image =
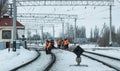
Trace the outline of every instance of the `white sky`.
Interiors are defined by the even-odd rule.
[[[49,14],[47,13],[54,14],[74,14],[78,15],[79,19],[78,17],[77,24],[79,26],[85,26],[86,28],[86,33],[88,38],[90,35],[90,29],[95,27],[96,24],[100,29],[101,31],[102,27],[102,26],[105,22],[108,26],[109,24],[109,19],[105,19],[103,18],[108,18],[109,16],[109,7],[105,6],[86,6],[86,9],[85,6],[39,6],[35,7],[31,6],[32,7],[28,6],[30,7],[18,7],[18,13],[45,13]],[[111,7],[113,8],[112,13],[112,25],[116,26],[117,29],[120,25],[119,22],[120,24],[120,19],[119,21],[120,15],[120,4],[115,2],[115,6]],[[61,25],[58,25],[54,28],[56,29],[55,32],[55,36],[59,36],[59,33],[63,31],[62,30]],[[43,31],[46,32],[51,32],[53,31],[50,26],[50,30],[45,30]],[[74,22],[69,22],[71,20],[69,20],[65,23],[68,23],[68,21],[71,25],[72,23],[74,27]],[[85,19],[80,19],[83,18]],[[48,29],[48,27],[46,28]],[[66,28],[66,25],[65,26]]]

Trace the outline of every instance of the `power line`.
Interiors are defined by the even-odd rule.
[[[117,1],[120,3],[120,1],[118,0]]]
[[[23,0],[25,1],[21,0],[17,0],[18,4],[17,6],[88,6],[86,5],[93,6],[93,5],[96,6],[106,6],[113,5],[114,1],[115,0]]]
[[[105,12],[109,11],[109,8],[102,10],[97,12],[97,14],[91,14],[87,15],[87,17],[91,16],[93,16],[91,17],[96,16]],[[120,7],[116,8],[112,8],[114,9],[111,11],[115,11],[119,9]],[[115,6],[114,5],[114,7],[115,7]],[[86,14],[85,13],[85,15],[86,15]]]

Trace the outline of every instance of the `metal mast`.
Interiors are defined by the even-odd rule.
[[[55,28],[53,24],[53,38],[55,41]]]
[[[109,45],[112,45],[112,5],[110,5],[110,28],[109,41]]]
[[[77,18],[75,18],[75,22],[74,29],[74,44],[76,44],[76,24]]]
[[[17,40],[16,39],[16,27],[17,15],[17,9],[16,4],[16,0],[13,0],[13,41]]]

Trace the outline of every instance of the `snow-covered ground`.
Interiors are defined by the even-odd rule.
[[[21,47],[19,50],[18,48],[16,52],[14,52],[13,53],[12,48],[10,52],[8,52],[8,49],[0,50],[0,63],[1,67],[0,65],[0,71],[8,71],[16,67],[29,61],[35,57],[36,57],[37,53],[34,51],[30,51],[25,49]]]
[[[76,56],[74,53],[58,49],[54,49],[53,51],[52,49],[53,54],[54,52],[57,58],[56,60],[57,60],[55,64],[50,71],[115,71],[115,70],[103,65],[103,64],[100,63],[96,61],[94,61],[90,59],[83,56],[82,55],[82,60],[81,65],[83,66],[73,66],[77,64],[75,60]],[[31,51],[25,49],[21,47],[21,48],[16,51],[18,52],[11,52],[13,51],[8,52],[8,49],[0,50],[0,71],[8,71],[13,68],[18,66],[34,58],[37,54],[36,52],[31,50]],[[120,58],[119,52],[120,54],[120,47],[98,47],[94,45],[88,44],[86,45],[79,45],[87,51],[91,51],[99,53],[103,53],[104,54],[109,55]],[[37,71],[37,68],[41,67],[41,69],[39,71],[41,70],[42,71],[44,67],[45,62],[49,61],[50,57],[49,55],[46,55],[44,51],[42,51],[42,55],[40,59],[35,63],[34,64],[33,66],[27,67],[27,70],[25,67],[25,70],[19,70],[22,71],[28,70],[31,71],[35,71],[33,70]],[[36,47],[42,49],[44,48],[43,45],[32,45],[34,44],[28,46],[32,46],[29,48]],[[88,66],[88,67],[85,66],[89,65]]]
[[[56,55],[57,56],[57,60],[55,64],[50,71],[114,71],[114,70],[108,67],[103,65],[103,64],[100,63],[87,58],[82,56],[82,60],[81,64],[80,62],[81,66],[73,66],[78,64],[76,62],[75,60],[76,56],[74,53],[68,51],[60,50],[53,50],[53,51]],[[87,66],[89,67],[86,67]]]
[[[94,45],[90,45],[88,44],[86,45],[81,45],[81,47],[87,51],[93,52],[101,54],[106,55],[113,57],[118,58],[120,59],[120,53],[119,55],[120,51],[120,47],[99,47]]]
[[[34,62],[31,64],[30,64],[27,66],[23,68],[18,70],[19,71],[43,71],[44,69],[44,67],[45,69],[48,63],[49,63],[51,58],[50,57],[52,56],[48,55],[45,55],[47,54],[43,51],[40,51],[41,55],[40,58],[39,58]]]

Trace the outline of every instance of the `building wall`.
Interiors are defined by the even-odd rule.
[[[11,39],[2,39],[2,31],[5,30],[10,30],[11,32],[11,36],[12,36],[13,30],[12,32],[12,27],[2,27],[0,30],[0,40],[6,41],[7,42],[11,41],[12,38],[12,37],[11,38]]]
[[[4,27],[0,27],[0,40],[3,40],[7,42],[12,41],[13,35],[12,37],[13,31],[13,27],[7,26],[9,27],[5,26]],[[11,30],[11,39],[2,39],[2,31],[5,30]],[[17,25],[17,29],[23,29],[24,30],[26,28],[18,26]],[[17,32],[17,31],[16,30],[16,32]]]
[[[9,48],[10,47],[10,43],[11,42],[13,37],[12,34],[13,34],[13,27],[10,27],[10,26],[4,26],[4,27],[3,26],[2,27],[0,27],[0,42],[1,40],[5,42],[5,48]],[[5,33],[7,31],[8,32],[8,31],[11,31],[11,32],[9,32],[11,34],[11,38],[10,39],[3,39],[2,36],[3,35],[2,31],[3,32],[3,29]],[[24,27],[17,26],[17,30],[19,29],[23,29],[24,30]],[[7,37],[9,38],[8,36],[6,36],[6,34],[4,33],[4,36],[5,36],[4,38]],[[0,49],[5,49],[0,47]],[[7,30],[9,30],[7,31]],[[17,31],[16,31],[17,32]]]

